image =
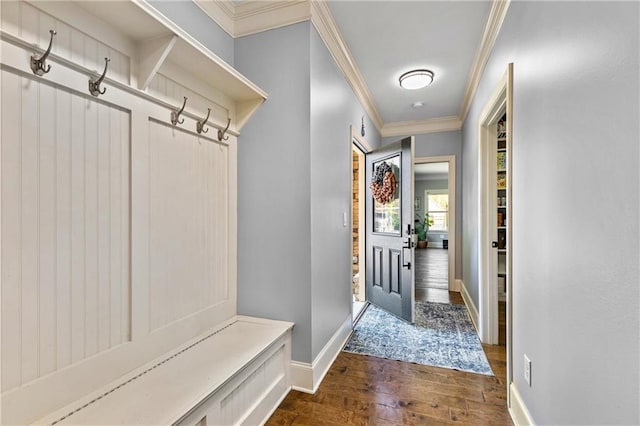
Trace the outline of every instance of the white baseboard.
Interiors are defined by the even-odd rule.
[[[291,371],[292,389],[311,394],[315,393],[327,372],[344,345],[352,330],[352,317],[350,313],[345,319],[339,328],[317,356],[312,364],[295,361],[291,361]]]
[[[516,426],[533,426],[536,424],[533,420],[531,415],[514,383],[512,382],[509,387],[511,405],[509,408],[509,412],[511,417],[513,421]]]
[[[462,281],[459,279],[454,279],[453,284],[451,291],[458,292],[462,291],[461,290],[461,285]]]
[[[455,280],[459,281],[460,291],[466,306],[471,318],[473,324],[477,332],[479,332],[478,324],[478,320],[479,316],[478,310],[469,294],[463,281],[461,280]]]

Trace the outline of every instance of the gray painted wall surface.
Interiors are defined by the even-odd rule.
[[[238,313],[296,322],[293,332],[292,359],[305,362],[311,362],[311,248],[310,143],[310,74],[309,21],[286,27],[236,39],[235,54],[237,69],[269,94],[269,98],[244,127],[238,141]]]
[[[351,312],[351,226],[349,218],[347,226],[343,226],[343,213],[350,215],[351,203],[351,157],[350,125],[354,125],[359,133],[362,107],[313,26],[310,29],[311,73],[311,254],[312,312],[312,355],[314,359]],[[380,146],[380,137],[369,120],[365,121],[367,142],[373,147]]]
[[[238,313],[292,321],[296,323],[293,333],[292,356],[295,361],[311,363],[351,312],[351,281],[350,226],[343,227],[343,212],[349,213],[351,200],[351,151],[349,125],[359,125],[363,109],[309,21],[237,39],[235,45],[236,68],[269,94],[269,98],[243,129],[238,142]],[[380,136],[366,116],[367,142],[373,147],[380,146]]]
[[[639,424],[639,218],[639,4],[635,2],[512,2],[463,129],[464,189],[464,281],[478,304],[477,273],[477,128],[480,113],[509,62],[514,62],[513,171],[513,331],[514,381],[537,424]],[[523,378],[523,353],[532,360],[532,387],[527,386]]]
[[[234,39],[228,34],[200,8],[190,0],[150,0],[150,4],[158,10],[209,49],[215,54],[230,65],[234,66]]]
[[[463,277],[463,257],[465,254],[463,247],[463,236],[466,231],[463,226],[463,181],[462,172],[463,168],[462,147],[462,135],[461,131],[453,131],[449,132],[444,132],[416,135],[415,138],[415,157],[426,157],[448,155],[454,155],[456,160],[456,259],[455,278],[460,279]],[[382,143],[385,145],[397,141],[403,137],[389,137],[383,139]]]

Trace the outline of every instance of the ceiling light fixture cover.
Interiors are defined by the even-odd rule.
[[[400,86],[405,89],[412,90],[423,88],[431,84],[435,75],[432,71],[424,69],[420,69],[418,70],[413,70],[405,73],[400,76],[399,79]]]

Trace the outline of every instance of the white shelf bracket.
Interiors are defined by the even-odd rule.
[[[138,88],[143,91],[147,89],[153,78],[171,51],[177,40],[177,36],[173,34],[166,36],[156,38],[142,42],[138,46],[139,63],[138,74]]]

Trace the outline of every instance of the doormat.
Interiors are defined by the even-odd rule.
[[[427,302],[415,302],[415,324],[413,325],[398,318],[382,309],[370,304],[356,325],[352,335],[342,351],[395,360],[439,367],[492,376],[494,376],[474,328],[464,305],[443,304]]]

